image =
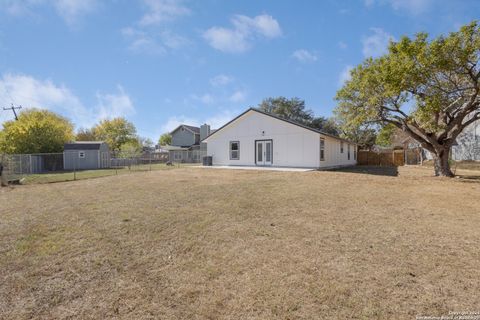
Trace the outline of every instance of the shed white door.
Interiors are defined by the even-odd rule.
[[[256,164],[259,165],[272,165],[273,147],[273,145],[272,140],[264,140],[260,141],[256,141]]]

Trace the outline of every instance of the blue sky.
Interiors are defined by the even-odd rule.
[[[311,1],[141,0],[0,0],[0,106],[8,106],[13,103],[27,107],[45,108],[58,112],[72,120],[77,128],[90,126],[103,118],[124,116],[135,124],[140,135],[157,140],[159,135],[181,123],[197,125],[206,122],[218,127],[248,107],[257,105],[265,97],[275,96],[300,97],[317,115],[330,116],[335,104],[334,95],[348,75],[348,70],[370,56],[378,56],[384,52],[390,38],[394,39],[424,31],[434,36],[452,31],[480,16],[480,1],[406,0]],[[11,112],[0,110],[0,122],[12,118]]]

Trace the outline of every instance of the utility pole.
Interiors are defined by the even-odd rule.
[[[18,110],[22,108],[22,106],[21,105],[16,107],[12,102],[11,107],[10,107],[5,108],[4,106],[3,110],[12,110],[14,114],[15,118],[15,120],[18,120],[18,117],[16,112],[17,108]]]

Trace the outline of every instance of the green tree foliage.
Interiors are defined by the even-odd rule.
[[[141,155],[142,153],[142,145],[140,141],[138,140],[132,140],[126,142],[122,144],[119,151],[120,151],[119,156],[122,157],[126,158],[137,157]]]
[[[77,141],[96,141],[97,139],[93,130],[94,129],[84,129],[82,128],[77,131],[75,139]]]
[[[259,104],[258,108],[263,111],[274,114],[280,117],[294,121],[300,123],[304,125],[309,125],[312,121],[314,116],[312,110],[305,108],[305,101],[295,97],[290,99],[283,97],[266,98]]]
[[[97,140],[105,141],[109,145],[111,150],[117,151],[120,150],[122,145],[128,142],[134,143],[138,143],[138,138],[136,134],[136,129],[133,123],[129,122],[124,118],[121,117],[117,118],[103,120],[92,129],[94,136]]]
[[[333,118],[317,117],[316,117],[310,122],[309,126],[316,129],[329,134],[338,136],[340,134],[340,130]]]
[[[150,150],[154,148],[155,147],[153,141],[149,138],[140,137],[139,139],[139,143],[140,143],[144,151],[145,150]]]
[[[376,144],[382,146],[387,147],[392,145],[392,139],[394,134],[397,129],[393,124],[388,124],[384,126],[379,130],[379,131],[376,138]]]
[[[274,114],[282,118],[294,121],[306,126],[317,129],[329,134],[336,135],[340,132],[334,120],[323,117],[315,117],[313,111],[307,108],[306,110],[305,101],[295,97],[290,99],[283,97],[265,98],[258,106],[259,110]]]
[[[159,145],[162,146],[171,145],[172,141],[172,135],[171,137],[170,133],[165,133],[161,135],[159,139]]]
[[[73,140],[74,136],[73,131],[73,126],[69,120],[51,111],[35,109],[29,109],[20,113],[17,121],[8,121],[3,124],[3,129],[0,133],[0,152],[12,154],[35,153],[47,153],[62,152],[65,143]]]
[[[341,130],[340,137],[341,137],[350,141],[357,143],[360,149],[365,149],[369,150],[375,145],[376,141],[377,133],[376,129],[372,128],[371,126],[365,125],[359,125],[361,126],[345,128],[344,130]]]
[[[351,72],[351,78],[337,94],[338,105],[335,113],[348,125],[352,127],[367,123],[391,124],[402,130],[416,140],[433,155],[436,176],[453,176],[448,159],[450,150],[456,139],[464,128],[480,118],[480,63],[480,29],[477,22],[473,22],[456,32],[430,40],[426,33],[417,34],[415,38],[402,37],[400,41],[391,43],[387,54],[376,59],[369,58]]]

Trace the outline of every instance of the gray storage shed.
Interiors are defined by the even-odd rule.
[[[78,142],[66,143],[64,146],[64,170],[84,170],[108,168],[110,167],[110,153],[108,144],[101,141],[82,141]]]

